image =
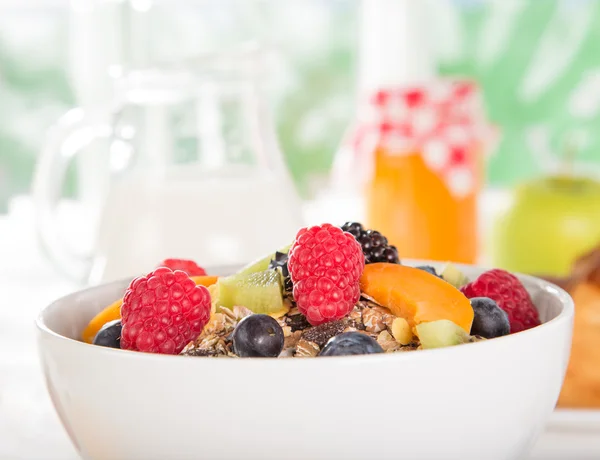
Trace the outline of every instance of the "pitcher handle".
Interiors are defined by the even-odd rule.
[[[78,282],[83,282],[89,274],[91,267],[91,254],[78,254],[64,242],[58,225],[56,208],[59,201],[69,166],[77,155],[88,145],[94,141],[105,138],[110,137],[112,129],[107,121],[107,112],[89,113],[80,108],[71,110],[62,116],[49,132],[39,157],[34,174],[32,186],[32,194],[35,216],[35,222],[37,235],[42,248],[54,265],[61,271]]]

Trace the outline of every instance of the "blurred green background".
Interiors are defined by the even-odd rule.
[[[354,115],[358,28],[358,2],[354,0],[241,0],[206,1],[196,0],[116,1],[85,0],[73,3],[90,9],[75,11],[67,0],[17,0],[0,4],[0,213],[6,211],[10,197],[28,191],[35,162],[47,127],[66,110],[83,102],[80,78],[105,80],[106,74],[79,71],[81,56],[73,47],[81,43],[82,17],[90,40],[86,59],[94,60],[97,46],[107,60],[106,49],[113,50],[115,64],[143,65],[164,59],[184,58],[198,52],[256,37],[276,52],[271,87],[281,145],[300,190],[305,197],[313,196],[325,183],[331,162],[346,127]],[[488,183],[492,186],[506,186],[549,169],[568,143],[575,142],[581,161],[600,165],[600,28],[600,0],[431,0],[431,28],[442,74],[473,77],[482,84],[490,119],[501,128],[502,140],[488,164]]]

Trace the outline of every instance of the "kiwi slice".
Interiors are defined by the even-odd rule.
[[[255,313],[275,316],[279,316],[287,310],[284,304],[282,294],[282,287],[280,274],[275,270],[265,270],[254,273],[242,274],[238,274],[218,279],[218,305],[229,308],[236,306],[244,306]]]
[[[248,274],[265,271],[269,268],[269,265],[272,259],[274,259],[276,253],[274,252],[266,256],[252,262],[245,266],[236,273],[239,274]],[[288,253],[291,247],[291,244],[279,249],[277,252],[282,253]]]
[[[471,337],[459,326],[449,320],[438,320],[436,321],[421,323],[416,326],[416,331],[423,349],[427,349],[440,348],[463,344],[470,342]]]
[[[451,284],[458,289],[459,289],[469,283],[468,277],[458,269],[454,264],[448,263],[442,271],[440,275],[444,280]]]

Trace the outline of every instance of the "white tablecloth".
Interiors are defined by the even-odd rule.
[[[0,218],[0,439],[0,460],[68,460],[78,458],[59,422],[53,410],[45,389],[36,354],[35,334],[33,321],[39,309],[54,299],[75,289],[75,285],[63,279],[44,260],[35,243],[30,208],[25,201],[8,217]],[[530,458],[538,460],[585,460],[600,459],[600,431],[558,431],[550,430],[543,434]],[[318,219],[318,213],[313,209],[313,219]]]
[[[52,300],[74,289],[74,285],[61,278],[43,259],[36,244],[29,208],[25,206],[9,217],[0,217],[0,460],[49,459],[64,460],[78,458],[53,410],[43,382],[36,353],[35,332],[33,321],[38,311]]]

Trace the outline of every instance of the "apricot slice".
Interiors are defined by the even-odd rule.
[[[103,325],[110,321],[116,320],[121,318],[120,307],[121,309],[122,299],[119,299],[105,308],[92,319],[83,331],[82,336],[83,341],[87,343],[91,343],[97,333]],[[190,278],[198,285],[202,285],[208,287],[215,285],[218,280],[218,276],[195,276]]]
[[[120,310],[122,302],[121,298],[105,308],[92,319],[82,333],[82,337],[83,341],[91,344],[95,336],[103,325],[110,321],[121,319],[121,314]]]
[[[210,276],[207,275],[203,276],[194,276],[190,278],[195,282],[196,285],[201,285],[207,287],[208,287],[214,284],[218,281],[218,276]]]
[[[470,334],[474,313],[469,300],[457,289],[447,282],[423,270],[403,265],[386,263],[375,263],[366,265],[360,280],[361,292],[372,298],[378,303],[390,309],[394,315],[405,318],[412,328],[421,323],[442,320],[448,320],[453,322]]]

